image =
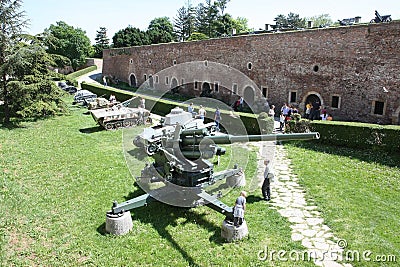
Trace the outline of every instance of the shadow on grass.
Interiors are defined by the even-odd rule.
[[[249,195],[248,197],[247,195],[246,202],[250,204],[258,202],[264,201],[264,199],[262,197],[253,195]]]
[[[380,150],[368,149],[357,149],[345,147],[336,146],[321,144],[314,142],[290,142],[290,145],[296,147],[316,151],[314,152],[326,153],[334,155],[347,157],[351,159],[351,158],[355,158],[365,162],[372,163],[376,163],[390,167],[400,167],[400,153],[392,153]]]
[[[171,206],[157,201],[153,201],[147,206],[137,208],[133,210],[133,220],[139,221],[145,224],[150,224],[158,232],[160,236],[166,239],[176,251],[178,251],[187,262],[189,266],[201,266],[196,263],[194,258],[190,256],[188,252],[176,241],[174,237],[167,229],[170,226],[177,227],[178,225],[193,224],[199,225],[212,234],[212,235],[209,239],[210,241],[220,245],[224,243],[224,241],[220,236],[220,226],[216,225],[205,218],[206,214],[200,214],[192,208],[187,208]],[[137,190],[124,197],[128,200],[144,194],[143,190]],[[96,229],[100,234],[104,235],[106,234],[105,227],[105,222]],[[182,218],[186,219],[182,222]]]
[[[87,134],[90,134],[102,131],[105,130],[100,126],[96,126],[87,128],[81,129],[79,129],[79,132]]]
[[[141,161],[148,157],[148,156],[144,148],[139,148],[137,147],[133,149],[126,152],[129,154],[129,155]]]

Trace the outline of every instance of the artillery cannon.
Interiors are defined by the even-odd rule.
[[[392,15],[380,15],[378,11],[376,9],[375,12],[375,18],[370,21],[370,23],[377,23],[386,22],[390,22],[392,21],[391,16]]]
[[[162,124],[144,129],[143,133],[134,140],[134,144],[145,149],[147,155],[154,159],[154,163],[146,167],[135,181],[148,193],[122,203],[115,202],[106,216],[117,216],[129,210],[145,205],[150,201],[154,199],[170,205],[185,207],[195,207],[199,205],[205,205],[226,216],[225,220],[229,221],[233,220],[233,210],[218,199],[219,194],[211,194],[204,189],[213,185],[218,181],[240,174],[242,170],[236,166],[232,169],[214,173],[212,164],[208,159],[225,154],[225,149],[217,145],[249,142],[270,141],[305,140],[319,138],[319,133],[274,134],[254,135],[242,135],[238,136],[220,133],[215,131],[215,123],[204,124],[201,119],[193,119],[190,113],[179,109],[173,109],[166,117]]]

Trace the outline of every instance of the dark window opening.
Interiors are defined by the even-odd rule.
[[[194,88],[197,89],[198,89],[198,82],[196,80],[194,83]]]
[[[297,94],[297,92],[290,92],[290,102],[296,102]]]
[[[169,83],[169,78],[167,75],[165,78],[165,84],[168,85]]]
[[[262,94],[266,99],[267,95],[267,88],[263,87],[262,90]]]
[[[233,84],[233,93],[236,94],[237,94],[238,86],[237,84]]]
[[[374,112],[374,114],[379,115],[383,115],[384,109],[384,102],[379,101],[375,101]]]
[[[247,65],[248,70],[251,70],[252,68],[252,64],[250,61]]]
[[[175,60],[173,60],[173,65],[176,65],[177,63],[177,61]]]
[[[318,65],[315,65],[313,68],[314,72],[318,72],[319,68]]]
[[[145,73],[144,75],[144,79],[146,82],[147,78],[147,75]]]
[[[334,108],[339,108],[339,96],[332,96],[331,107]]]
[[[219,90],[219,84],[218,83],[214,83],[214,89],[217,93]]]

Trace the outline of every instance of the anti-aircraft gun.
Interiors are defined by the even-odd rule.
[[[115,202],[107,216],[115,216],[129,210],[146,205],[150,201],[154,199],[170,205],[185,207],[194,207],[200,205],[206,205],[211,208],[226,216],[226,220],[233,220],[233,208],[218,200],[218,194],[210,194],[204,190],[218,181],[240,174],[241,169],[237,167],[219,172],[214,173],[212,164],[208,159],[225,154],[225,149],[217,145],[224,144],[265,141],[306,140],[319,138],[319,133],[314,132],[306,133],[284,134],[244,135],[239,136],[215,132],[215,123],[204,124],[202,120],[192,118],[192,114],[184,111],[179,108],[175,108],[165,118],[161,124],[144,129],[143,133],[134,139],[134,145],[145,148],[146,154],[154,159],[154,163],[146,167],[135,181],[148,193],[119,204]]]

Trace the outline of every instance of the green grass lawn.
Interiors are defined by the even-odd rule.
[[[400,223],[400,155],[376,151],[358,151],[342,148],[325,146],[311,142],[292,144],[287,146],[295,171],[299,176],[302,184],[306,189],[306,196],[319,207],[327,224],[331,227],[335,235],[346,240],[348,244],[347,250],[357,251],[360,253],[361,262],[351,262],[355,266],[398,266],[400,259],[400,237],[399,233]],[[376,256],[385,259],[379,255],[395,255],[398,263],[373,262]],[[371,258],[370,262],[361,259],[364,251],[371,251],[367,258]]]
[[[260,201],[261,190],[250,192],[246,217],[250,233],[249,237],[236,243],[225,243],[220,236],[220,226],[224,217],[206,207],[192,209],[173,207],[157,202],[132,211],[134,226],[131,232],[123,236],[113,236],[105,234],[105,212],[110,209],[113,200],[122,201],[142,193],[141,189],[137,187],[126,165],[122,148],[122,131],[106,131],[99,128],[83,108],[72,107],[69,115],[35,122],[23,123],[18,127],[11,129],[0,127],[0,266],[293,266],[293,262],[280,262],[260,261],[257,256],[266,247],[276,250],[302,250],[300,243],[291,241],[290,237],[291,233],[290,224],[264,202]],[[248,159],[246,178],[250,181],[255,173],[256,156],[254,151],[242,154],[239,146],[234,154],[247,155]],[[240,190],[236,189],[226,194],[222,199],[225,203],[232,205]],[[144,160],[134,159],[137,163],[136,177],[144,165]],[[229,165],[235,161],[242,163],[244,159],[238,158],[222,164]],[[313,263],[304,262],[301,266],[313,266]],[[138,133],[143,129],[137,128]]]

